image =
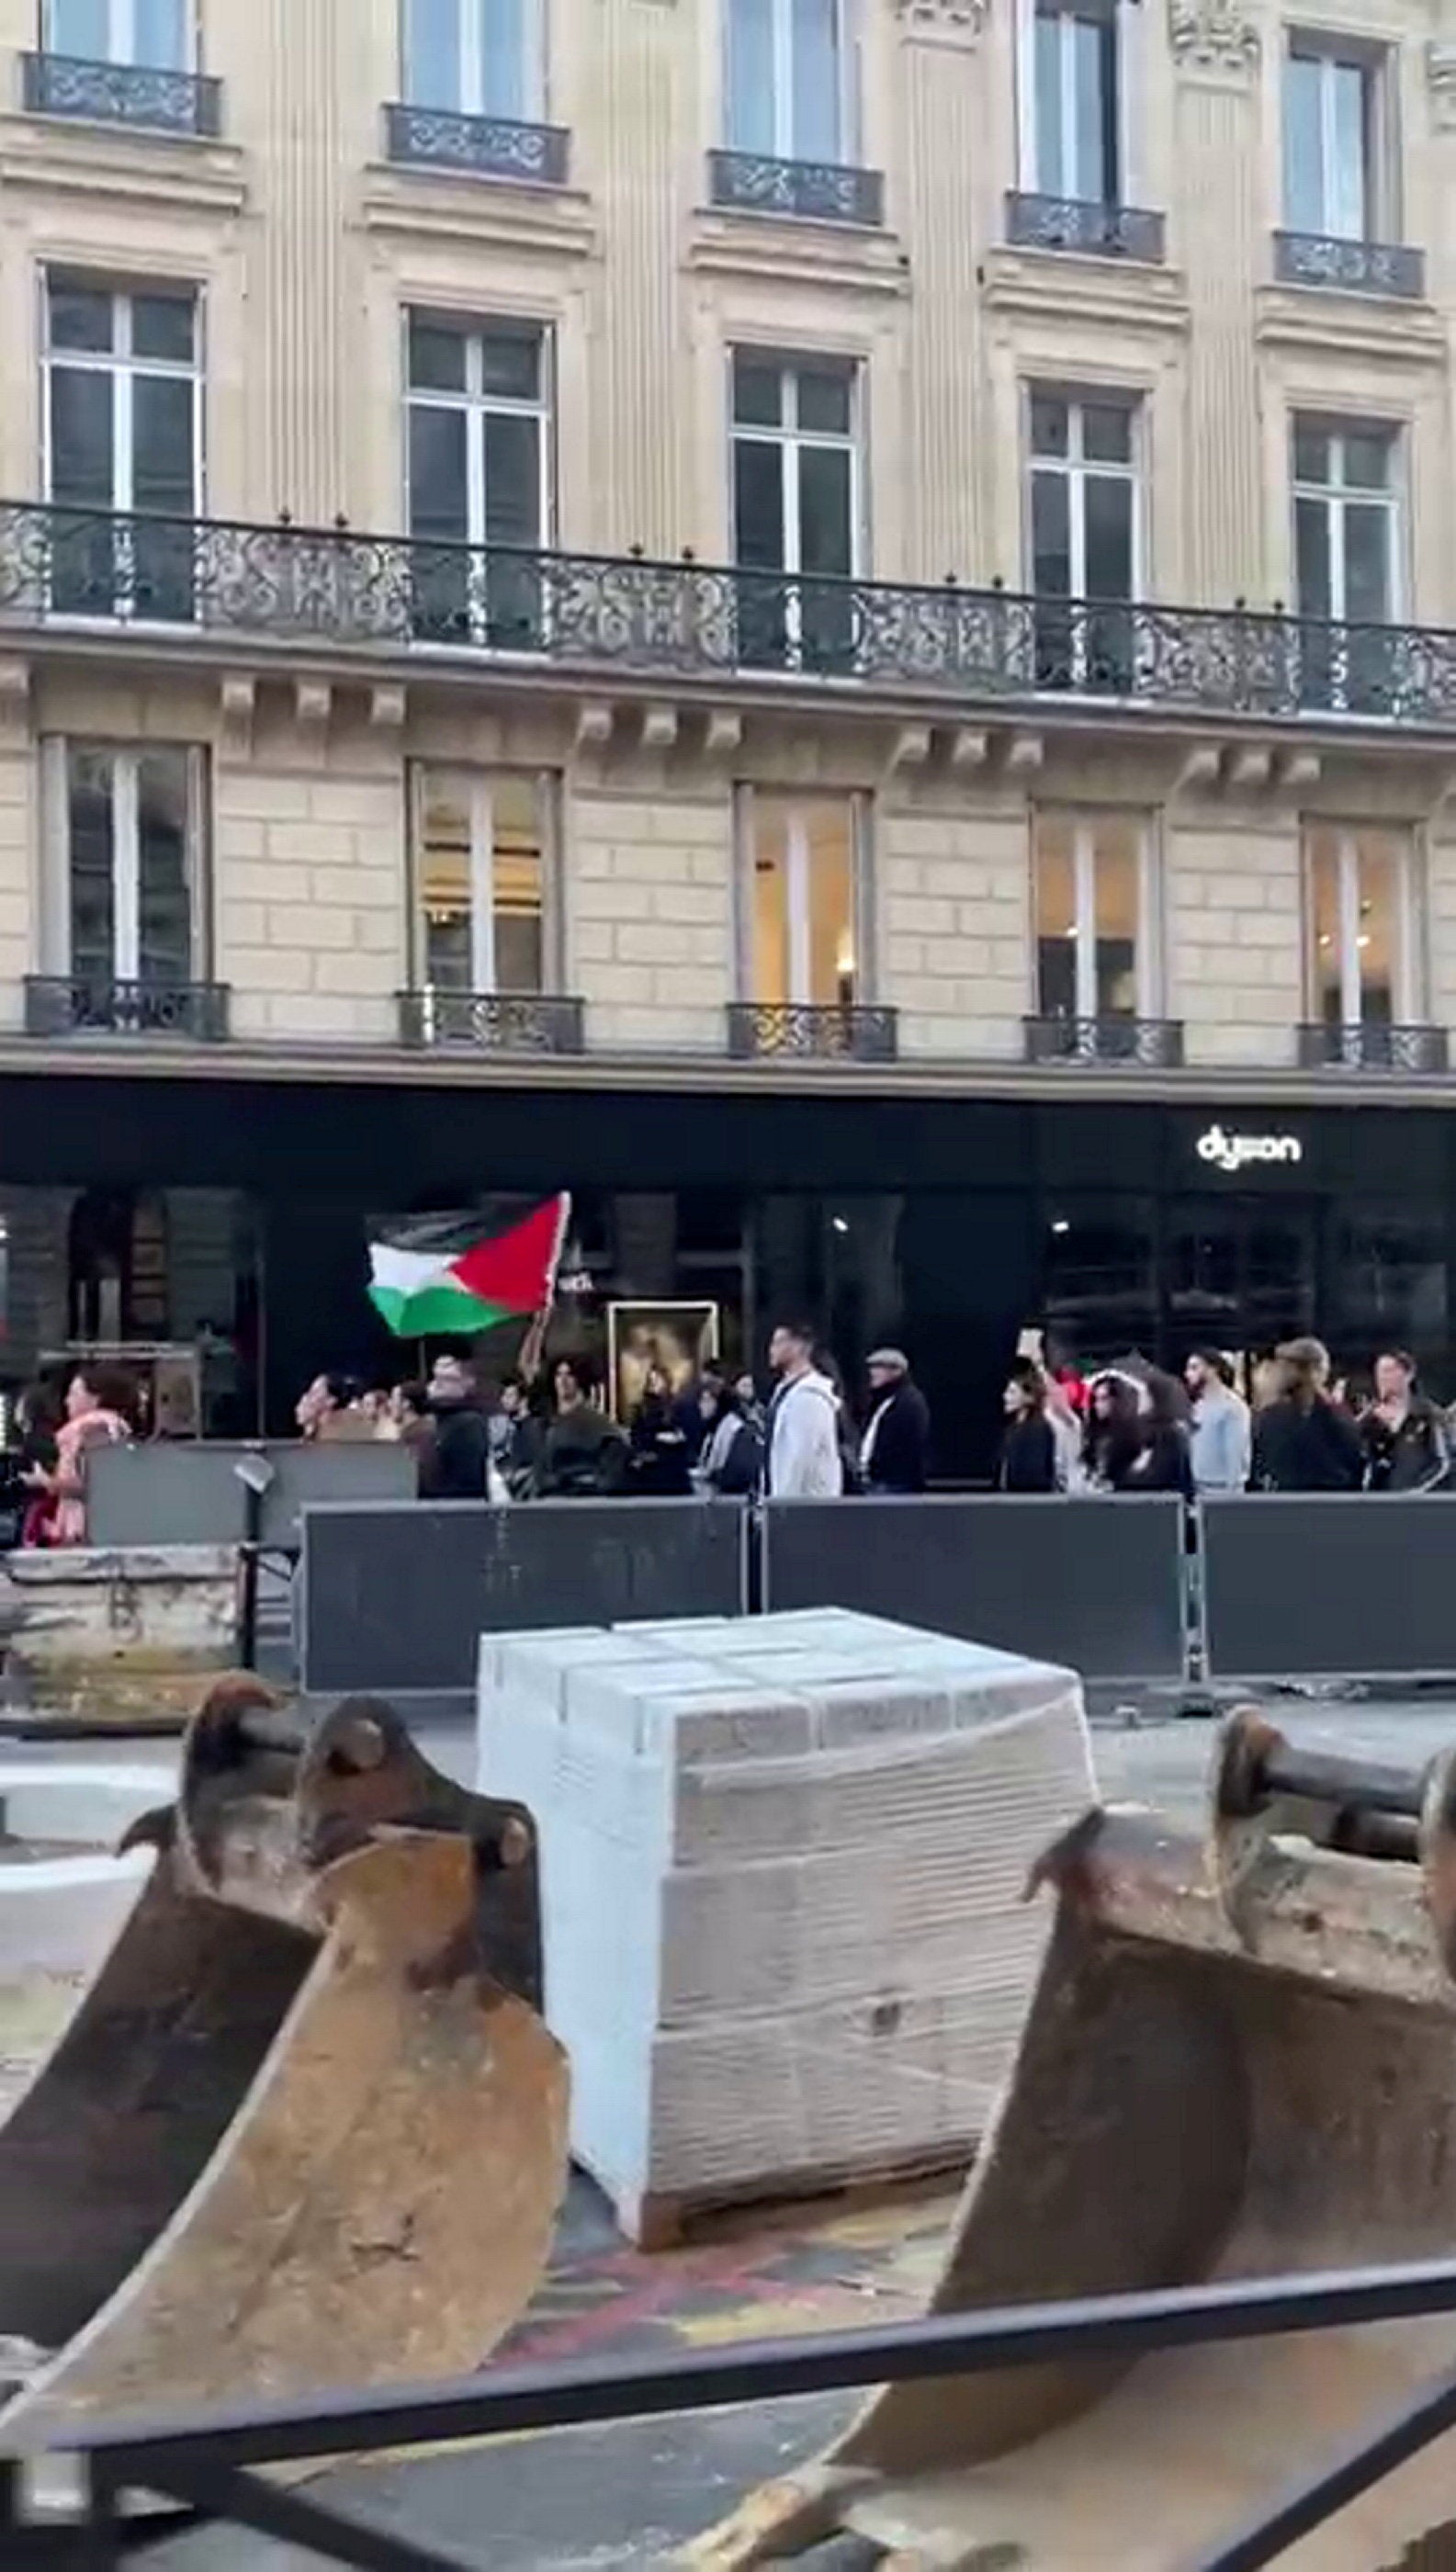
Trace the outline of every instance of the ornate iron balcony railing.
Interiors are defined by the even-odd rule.
[[[1164,218],[1160,212],[1036,194],[1009,192],[1007,198],[1008,239],[1011,245],[1122,258],[1142,264],[1160,265],[1164,258]]]
[[[1278,283],[1323,287],[1382,297],[1418,300],[1425,294],[1425,254],[1417,248],[1278,231],[1274,235],[1274,272]]]
[[[398,655],[427,649],[531,659],[572,670],[714,681],[750,672],[936,695],[958,707],[1047,705],[1066,697],[1207,718],[1347,717],[1445,731],[1456,729],[1456,630],[1331,623],[1272,613],[1069,599],[674,562],[482,547],[325,529],[132,515],[46,503],[0,502],[0,634],[65,622],[189,629],[214,637]]]
[[[221,133],[221,82],[215,78],[139,65],[119,64],[41,52],[22,55],[22,94],[25,111],[51,117],[111,123],[213,139]]]
[[[425,166],[541,185],[564,186],[567,178],[570,139],[568,129],[392,102],[384,109],[387,158],[394,163]]]
[[[716,150],[709,153],[709,197],[713,206],[878,227],[883,221],[883,177],[880,172],[842,165],[776,158],[742,151]]]
[[[398,993],[400,1041],[414,1047],[463,1047],[526,1054],[579,1054],[584,1051],[584,1012],[582,1000],[574,996],[473,992],[424,987]]]
[[[876,1005],[745,1002],[728,1005],[728,1051],[735,1060],[764,1058],[847,1059],[869,1063],[891,1062],[898,1056],[898,1013],[894,1008]]]
[[[1302,1025],[1298,1031],[1298,1057],[1301,1068],[1339,1067],[1348,1069],[1433,1074],[1446,1073],[1449,1062],[1448,1030],[1440,1025],[1379,1022],[1313,1023]]]
[[[1183,1028],[1181,1022],[1138,1018],[1118,1014],[1091,1017],[1058,1014],[1029,1017],[1025,1022],[1026,1058],[1030,1063],[1132,1064],[1154,1069],[1177,1068],[1183,1061]]]
[[[25,984],[25,1024],[28,1035],[49,1038],[95,1033],[133,1037],[154,1035],[179,1036],[202,1042],[224,1042],[229,1036],[230,987],[226,985],[149,978],[129,979],[83,973],[65,976],[30,976]]]

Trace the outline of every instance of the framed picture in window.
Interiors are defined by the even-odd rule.
[[[720,1354],[720,1306],[713,1300],[670,1301],[612,1302],[607,1308],[609,1395],[614,1418],[628,1425],[640,1407],[651,1370],[661,1367],[674,1398],[688,1391],[704,1366]]]

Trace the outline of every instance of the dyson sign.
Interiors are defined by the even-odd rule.
[[[1297,1165],[1302,1161],[1304,1148],[1300,1139],[1292,1133],[1247,1133],[1230,1131],[1220,1123],[1213,1123],[1198,1137],[1195,1147],[1198,1158],[1231,1176],[1249,1166],[1274,1164]]]

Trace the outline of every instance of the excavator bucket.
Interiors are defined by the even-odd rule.
[[[1417,1775],[1294,1750],[1255,1715],[1238,1714],[1220,1738],[1207,1840],[1175,1834],[1141,1812],[1092,1812],[1042,1864],[1059,1912],[1013,2073],[961,2205],[932,2309],[941,2312],[1456,2254],[1456,1757]],[[685,2558],[720,2572],[800,2554],[847,2530],[910,2572],[1159,2572],[1197,2560],[1453,2363],[1454,2325],[1440,2317],[1160,2352],[1136,2360],[1058,2361],[882,2389],[822,2461],[757,2493]],[[1401,2563],[1456,2560],[1456,2437],[1445,2437],[1279,2557],[1300,2572],[1392,2572]]]
[[[388,1707],[352,1700],[301,1743],[261,1684],[240,1677],[217,1686],[186,1737],[180,1797],[127,1834],[157,1843],[158,1859],[126,1926],[65,2034],[0,2131],[0,2336],[37,2352],[0,2420],[9,2446],[56,2441],[80,2415],[466,2372],[489,2352],[526,2305],[544,2265],[566,2175],[566,2074],[561,2052],[542,2024],[534,1829],[524,1808],[466,1794],[428,1767]]]

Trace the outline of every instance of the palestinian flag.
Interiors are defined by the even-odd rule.
[[[508,1319],[533,1315],[548,1308],[554,1296],[556,1271],[570,1213],[570,1197],[563,1192],[508,1229],[449,1248],[406,1247],[376,1240],[370,1244],[370,1298],[390,1330],[399,1337],[481,1334]]]

